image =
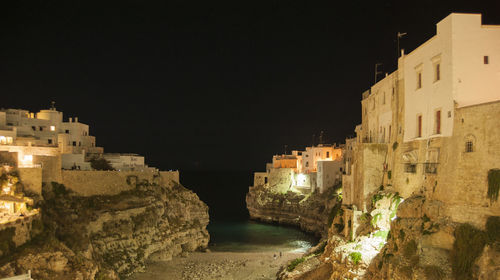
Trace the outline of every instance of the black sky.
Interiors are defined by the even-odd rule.
[[[273,154],[283,152],[285,144],[291,149],[311,144],[312,135],[324,130],[326,140],[340,142],[353,133],[354,126],[360,122],[360,101],[362,92],[372,86],[374,63],[383,62],[383,71],[391,73],[396,67],[396,33],[400,31],[409,33],[401,42],[403,49],[412,50],[435,34],[435,24],[451,12],[482,12],[484,24],[500,24],[500,1],[446,1],[346,1],[342,4],[332,1],[39,1],[0,1],[0,107],[28,109],[32,111],[48,108],[52,100],[56,101],[56,107],[65,113],[65,117],[78,116],[81,122],[89,124],[99,146],[104,146],[106,152],[135,152],[146,156],[149,163],[162,169],[261,170]]]

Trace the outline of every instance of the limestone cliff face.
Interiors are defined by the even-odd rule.
[[[209,236],[206,227],[209,221],[208,208],[195,194],[178,184],[168,187],[153,185],[141,185],[138,189],[113,196],[102,196],[82,197],[74,196],[61,185],[53,184],[53,190],[44,193],[42,209],[45,232],[32,244],[28,244],[27,249],[17,254],[12,261],[0,267],[0,275],[10,276],[31,269],[35,279],[107,279],[117,279],[143,269],[145,261],[149,258],[168,260],[174,256],[207,247]],[[51,260],[55,264],[48,264]]]
[[[251,219],[267,222],[275,222],[281,224],[299,226],[302,230],[313,233],[320,236],[326,237],[328,231],[330,214],[334,206],[338,204],[338,197],[332,189],[322,194],[317,193],[307,194],[307,195],[290,191],[285,193],[275,192],[264,186],[252,186],[246,196],[246,202],[250,215]]]
[[[398,206],[394,204],[394,196],[385,196],[376,203],[377,207],[369,214],[363,214],[359,221],[368,225],[368,231],[359,230],[359,234],[350,240],[340,235],[334,224],[330,227],[323,253],[311,251],[299,260],[297,265],[282,268],[279,274],[279,279],[299,279],[303,280],[334,279],[362,279],[379,280],[388,279],[403,280],[422,279],[426,280],[449,279],[465,280],[474,279],[495,280],[500,278],[500,216],[490,216],[487,220],[484,228],[478,228],[470,224],[454,222],[449,216],[445,215],[447,205],[440,201],[417,195],[407,198]],[[382,209],[389,209],[388,215],[383,215]],[[396,213],[397,217],[391,214]]]
[[[422,196],[413,196],[404,201],[397,211],[398,218],[391,223],[391,229],[387,243],[370,265],[367,272],[369,279],[472,279],[500,279],[500,231],[500,216],[491,216],[487,219],[485,229],[480,229],[470,224],[453,222],[450,217],[442,214],[446,212],[446,204],[436,200],[431,200]]]

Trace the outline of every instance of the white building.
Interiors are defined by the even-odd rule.
[[[145,163],[144,157],[137,154],[127,153],[129,154],[121,153],[103,153],[103,158],[107,160],[115,170],[124,171],[132,171],[143,170],[148,167]]]
[[[78,118],[69,118],[67,122],[63,122],[63,113],[58,111],[53,107],[50,109],[41,111],[35,114],[26,110],[18,109],[8,109],[0,111],[0,145],[57,148],[62,155],[62,167],[65,169],[78,169],[87,170],[91,168],[87,160],[92,156],[101,155],[104,150],[100,147],[96,147],[95,137],[89,135],[89,126],[85,124],[78,122]],[[19,162],[27,162],[30,155],[24,155],[21,148],[19,155]]]
[[[302,152],[302,172],[306,173],[313,172],[317,172],[317,162],[321,160],[334,160],[338,159],[342,157],[342,150],[332,145],[327,145],[319,144],[318,146],[306,147],[306,151]]]
[[[481,14],[461,14],[453,13],[439,22],[437,26],[437,34],[413,51],[400,59],[400,68],[403,72],[405,84],[404,88],[405,94],[404,142],[420,139],[452,135],[454,115],[454,109],[500,100],[500,26],[481,25]]]

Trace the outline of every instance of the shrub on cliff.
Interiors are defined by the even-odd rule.
[[[487,241],[487,237],[485,233],[469,224],[460,224],[455,230],[455,241],[451,252],[452,268],[455,279],[459,280],[472,279],[473,270],[473,266],[477,258],[480,256]]]
[[[288,268],[287,266],[288,271],[293,271],[296,267],[297,266],[301,263],[305,261],[305,258],[303,257],[295,259],[288,265]]]
[[[110,162],[103,158],[95,158],[90,160],[91,167],[95,170],[100,170],[109,171],[116,170],[111,166]]]
[[[354,265],[356,265],[361,261],[362,257],[362,256],[360,252],[353,252],[349,254],[349,256]]]

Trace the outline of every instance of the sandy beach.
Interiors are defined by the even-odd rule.
[[[284,252],[281,258],[278,252],[246,252],[242,253],[234,252],[211,252],[207,253],[199,252],[194,252],[185,257],[176,257],[172,261],[162,262],[155,262],[147,264],[146,268],[146,272],[136,273],[129,278],[129,280],[206,280],[214,279],[223,280],[265,280],[276,279],[276,274],[281,265],[286,264],[287,261],[301,256],[301,253]]]

